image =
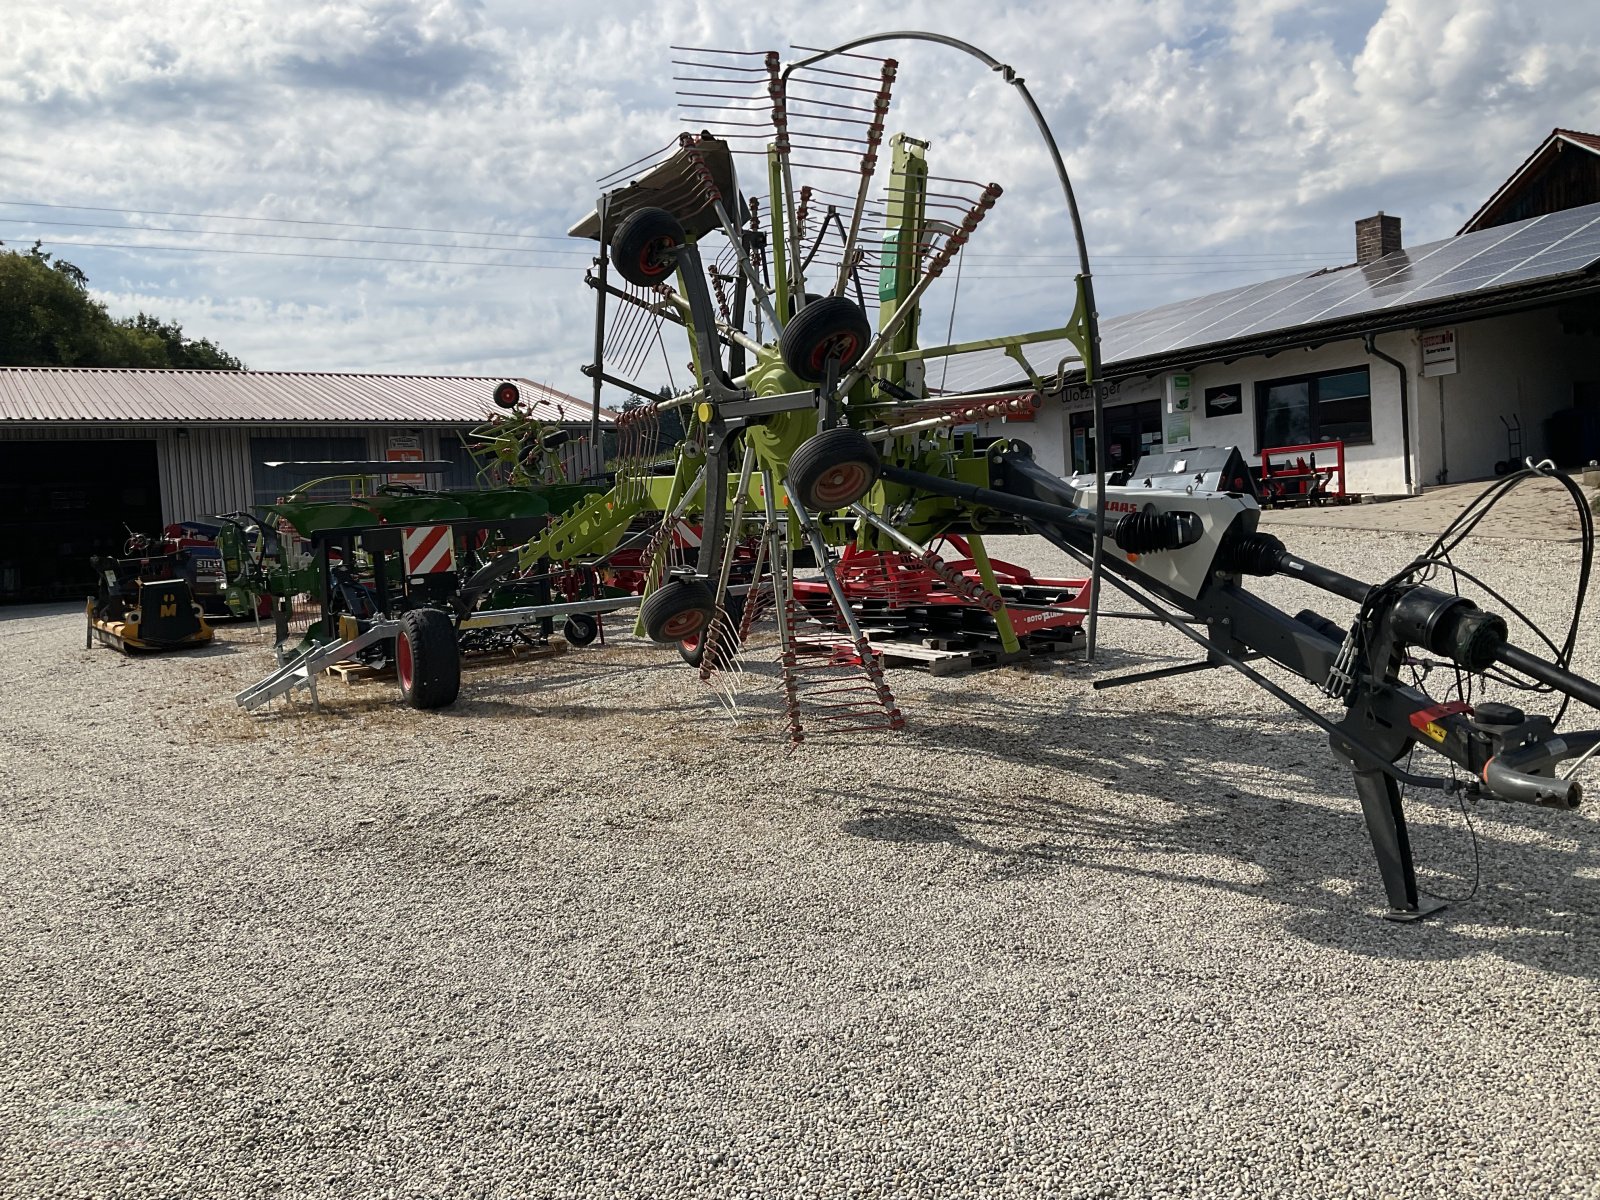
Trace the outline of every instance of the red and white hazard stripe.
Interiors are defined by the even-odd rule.
[[[430,525],[414,527],[406,527],[403,532],[403,552],[406,575],[413,576],[450,571],[455,569],[453,539],[449,525]]]

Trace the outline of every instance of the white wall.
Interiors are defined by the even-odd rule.
[[[1257,383],[1275,379],[1368,366],[1372,399],[1373,436],[1371,444],[1345,444],[1346,491],[1368,495],[1394,495],[1406,492],[1399,402],[1400,388],[1398,372],[1386,362],[1368,356],[1360,338],[1328,343],[1314,349],[1295,348],[1269,356],[1259,355],[1226,364],[1207,364],[1192,372],[1195,413],[1192,423],[1192,442],[1202,445],[1238,445],[1248,462],[1258,463],[1255,392]],[[1204,390],[1223,385],[1240,385],[1244,399],[1239,412],[1225,417],[1207,418],[1204,414]],[[1404,362],[1416,355],[1400,352],[1404,343],[1394,344],[1403,334],[1378,340],[1379,349]]]
[[[1563,333],[1554,310],[1546,309],[1457,325],[1458,373],[1419,381],[1420,424],[1429,432],[1421,481],[1432,485],[1443,468],[1452,483],[1492,476],[1496,462],[1507,459],[1509,443],[1500,417],[1520,416],[1523,455],[1541,459],[1552,452],[1544,424],[1553,413],[1572,405],[1572,384],[1579,379],[1600,377],[1600,337]]]
[[[1523,454],[1541,457],[1549,452],[1544,423],[1551,414],[1570,405],[1574,381],[1600,379],[1600,334],[1563,332],[1554,307],[1458,324],[1456,329],[1458,373],[1434,378],[1421,377],[1420,330],[1379,334],[1376,348],[1406,365],[1412,454],[1411,491],[1435,484],[1446,467],[1450,483],[1490,477],[1497,462],[1507,458],[1506,432],[1498,417],[1518,413],[1523,427]],[[1191,445],[1237,445],[1250,463],[1260,462],[1256,439],[1255,386],[1258,382],[1355,367],[1369,367],[1374,435],[1370,444],[1346,446],[1346,489],[1365,495],[1399,495],[1407,492],[1398,372],[1392,364],[1367,354],[1361,338],[1351,338],[1322,345],[1198,366],[1191,370],[1194,408],[1191,423]],[[1107,407],[1163,396],[1163,375],[1114,379]],[[1050,463],[1069,463],[1067,413],[1088,408],[1088,399],[1070,392],[1065,399],[1048,399],[1044,410],[1060,413],[1061,432]],[[1208,419],[1203,413],[1206,388],[1237,384],[1244,400],[1236,414]]]

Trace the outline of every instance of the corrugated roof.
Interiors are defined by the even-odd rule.
[[[1460,315],[1600,287],[1600,204],[1594,204],[1409,248],[1365,264],[1276,279],[1100,321],[1102,373],[1107,377],[1164,369],[1216,357],[1258,353],[1275,346],[1354,336],[1362,332],[1421,325],[1447,314]],[[1001,350],[991,350],[951,358],[947,390],[974,391],[1025,386],[1016,363]],[[1076,357],[1076,350],[1064,339],[1022,347],[1039,373],[1053,376],[1063,356]]]
[[[493,390],[505,377],[456,377],[285,372],[190,371],[110,368],[0,368],[0,421],[110,421],[295,423],[356,422],[472,424],[498,412],[492,401]],[[514,379],[524,400],[542,421],[588,421],[591,403],[528,379]],[[602,408],[601,419],[611,423],[616,415]]]

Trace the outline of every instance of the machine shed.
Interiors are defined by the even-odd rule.
[[[119,552],[130,532],[155,533],[172,522],[208,521],[218,514],[267,505],[306,478],[266,464],[297,460],[425,460],[451,463],[442,486],[473,486],[478,470],[466,447],[469,433],[496,412],[492,397],[500,378],[270,372],[230,372],[97,368],[0,368],[0,602],[35,601],[82,595],[91,554]],[[569,475],[599,470],[605,452],[592,444],[590,404],[531,380],[513,380],[535,416],[572,431],[563,459]],[[610,426],[614,414],[601,409],[600,426]]]

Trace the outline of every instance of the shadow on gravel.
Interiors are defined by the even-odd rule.
[[[85,601],[81,599],[74,601],[65,601],[0,605],[0,623],[50,617],[64,617],[70,615],[75,615],[82,619],[85,611]],[[86,590],[93,590],[91,585]]]
[[[241,647],[236,644],[214,641],[198,647],[180,652],[186,657],[199,658],[212,658],[233,655],[241,652]]]
[[[1572,815],[1484,803],[1474,813],[1482,875],[1475,898],[1465,899],[1478,876],[1470,837],[1452,801],[1431,797],[1407,800],[1421,889],[1460,900],[1424,923],[1401,925],[1377,919],[1384,893],[1351,782],[1316,733],[1288,716],[1252,718],[1199,731],[1178,713],[1097,713],[1069,700],[1046,714],[1019,706],[1003,728],[970,725],[920,731],[931,753],[938,747],[1052,772],[1065,794],[1040,795],[987,784],[981,773],[959,792],[934,792],[902,780],[861,791],[821,791],[819,797],[861,814],[841,824],[842,833],[915,851],[920,847],[945,845],[1050,870],[1085,870],[1258,898],[1279,905],[1285,933],[1309,943],[1381,959],[1444,961],[1488,953],[1547,973],[1600,978],[1600,849],[1563,835]],[[1148,819],[1105,804],[1107,788],[1131,802],[1152,801]]]

